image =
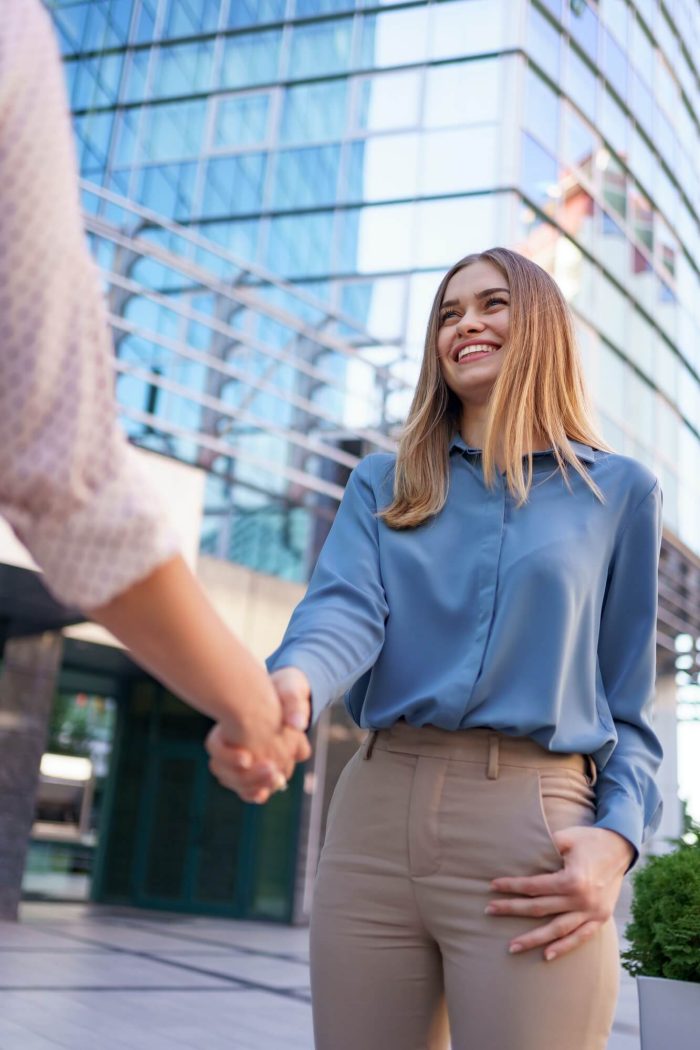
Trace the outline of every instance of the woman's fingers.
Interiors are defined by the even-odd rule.
[[[571,899],[561,895],[556,896],[545,896],[530,898],[499,899],[490,902],[485,910],[485,914],[496,915],[511,915],[539,917],[566,912],[571,909]]]
[[[573,950],[578,947],[596,933],[602,925],[601,920],[590,920],[581,924],[569,935],[554,941],[545,949],[544,956],[547,961],[552,961]]]
[[[585,914],[578,912],[572,912],[560,915],[553,920],[545,924],[516,937],[509,945],[509,950],[512,954],[529,950],[546,945],[549,946],[569,936],[581,926],[588,918]]]

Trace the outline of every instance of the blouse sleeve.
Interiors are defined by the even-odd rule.
[[[635,855],[627,871],[637,862],[640,846],[659,825],[663,803],[655,779],[662,757],[662,747],[650,723],[650,710],[655,688],[658,573],[662,526],[663,494],[657,481],[634,511],[617,543],[611,565],[603,608],[598,647],[599,666],[618,739],[610,758],[597,775],[597,826],[616,831],[634,845]]]
[[[270,672],[285,666],[296,666],[305,673],[310,683],[314,719],[326,705],[346,692],[374,663],[384,643],[385,622],[389,612],[381,577],[375,500],[370,478],[372,455],[361,462],[351,475],[333,525],[320,554],[305,596],[295,610],[280,646],[266,661]]]
[[[86,245],[80,209],[74,149],[60,58],[49,17],[38,0],[3,0],[0,36],[0,388],[0,511],[43,569],[50,589],[65,603],[89,608],[104,604],[176,552],[178,545],[116,421],[112,352],[105,309],[96,270]]]

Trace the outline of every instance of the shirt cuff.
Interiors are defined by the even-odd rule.
[[[598,815],[594,826],[616,832],[626,839],[632,846],[634,850],[634,854],[625,874],[633,868],[639,859],[640,849],[644,836],[644,816],[638,802],[621,791],[615,790],[601,797],[598,801]]]

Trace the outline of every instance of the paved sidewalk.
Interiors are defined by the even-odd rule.
[[[279,926],[130,910],[41,903],[24,905],[20,925],[0,924],[0,1050],[186,1050],[312,1050],[308,963],[308,931]],[[622,988],[615,1027],[607,1050],[639,1050],[635,985],[623,970]],[[624,923],[628,892],[621,899],[620,925]],[[572,1046],[545,1050],[577,1050]]]

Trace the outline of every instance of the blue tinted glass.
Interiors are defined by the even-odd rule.
[[[547,8],[561,21],[562,7],[561,0],[542,0],[543,5]]]
[[[559,97],[539,75],[529,68],[526,75],[526,83],[524,125],[526,129],[534,135],[554,154],[558,153],[559,133]]]
[[[588,64],[581,58],[574,48],[570,46],[567,57],[566,87],[571,97],[591,121],[595,121],[597,77]]]
[[[297,86],[287,90],[284,97],[281,130],[282,141],[315,141],[342,137],[346,122],[347,94],[347,81],[334,81],[327,83]]]
[[[146,128],[143,139],[143,152],[145,157],[154,160],[178,160],[196,156],[200,153],[207,101],[191,101],[150,107],[146,114]]]
[[[197,166],[195,163],[150,166],[141,170],[137,193],[139,201],[145,206],[169,217],[182,220],[190,218],[192,211],[193,196]]]
[[[266,261],[266,265],[274,271],[288,278],[323,275],[330,271],[333,239],[333,213],[329,211],[315,214],[271,218]]]
[[[93,113],[84,116],[75,118],[74,124],[80,145],[80,166],[81,174],[86,177],[95,178],[102,173],[107,161],[114,120],[113,112]]]
[[[528,48],[534,59],[552,78],[556,83],[559,79],[560,61],[560,32],[538,9],[531,5],[528,16]]]
[[[593,165],[597,142],[597,138],[588,126],[578,116],[571,107],[567,106],[564,115],[562,156],[566,166],[581,168],[591,176],[593,172]]]
[[[226,250],[249,261],[256,261],[258,238],[262,228],[260,219],[255,219],[214,222],[201,223],[197,229],[200,234]],[[231,263],[226,260],[221,260],[202,250],[197,250],[196,259],[212,271],[231,279]]]
[[[251,34],[229,37],[224,42],[221,77],[221,87],[238,87],[276,81],[281,39],[281,30],[270,30]]]
[[[332,204],[336,200],[340,154],[340,146],[327,146],[315,148],[283,151],[277,156],[272,202],[273,208],[286,208]]]
[[[295,0],[295,13],[297,17],[304,17],[313,15],[347,11],[355,8],[356,4],[356,0]]]
[[[116,113],[115,130],[116,144],[113,156],[113,164],[117,167],[126,167],[134,162],[139,124],[141,113],[136,109],[123,109]]]
[[[266,140],[270,95],[266,93],[256,95],[222,99],[218,107],[215,134],[215,145],[220,146],[234,146],[254,143]]]
[[[80,60],[74,78],[71,102],[74,109],[83,109],[111,105],[116,102],[123,59],[121,53]]]
[[[353,19],[349,18],[341,20],[308,25],[298,25],[294,27],[292,34],[290,65],[290,73],[292,77],[315,76],[344,71],[348,68],[351,51]]]
[[[216,30],[218,23],[220,4],[219,0],[170,0],[166,0],[166,6],[163,27],[163,37],[185,36]]]
[[[591,6],[586,0],[570,0],[569,28],[572,35],[593,61],[597,59],[598,37],[598,18]]]
[[[213,42],[184,44],[164,47],[157,51],[152,97],[159,98],[174,96],[184,96],[206,91],[210,85],[212,69]]]
[[[207,165],[202,210],[202,215],[206,217],[219,217],[261,210],[262,202],[266,154],[246,154],[238,156],[211,159]]]
[[[234,0],[229,10],[228,23],[229,27],[242,27],[248,25],[270,22],[283,21],[285,13],[286,0]]]
[[[654,105],[652,93],[634,69],[630,69],[630,87],[629,104],[638,121],[644,128],[647,134],[651,135]]]
[[[627,95],[627,83],[628,65],[626,56],[623,49],[618,45],[614,37],[605,30],[604,34],[604,70],[609,81],[624,101]]]
[[[134,41],[138,43],[145,43],[153,39],[158,0],[141,0],[137,23],[134,36]]]
[[[146,95],[147,79],[149,64],[151,57],[155,57],[155,52],[149,49],[145,50],[133,51],[128,55],[125,82],[121,95],[122,100],[126,102],[136,102],[145,99]]]
[[[85,33],[91,4],[87,2],[71,6],[67,8],[54,10],[52,14],[59,36],[62,53],[67,54],[78,52],[82,50],[82,43]]]
[[[527,134],[522,134],[522,186],[526,193],[533,201],[541,206],[552,203],[553,198],[550,191],[557,183],[558,170],[556,160]]]

